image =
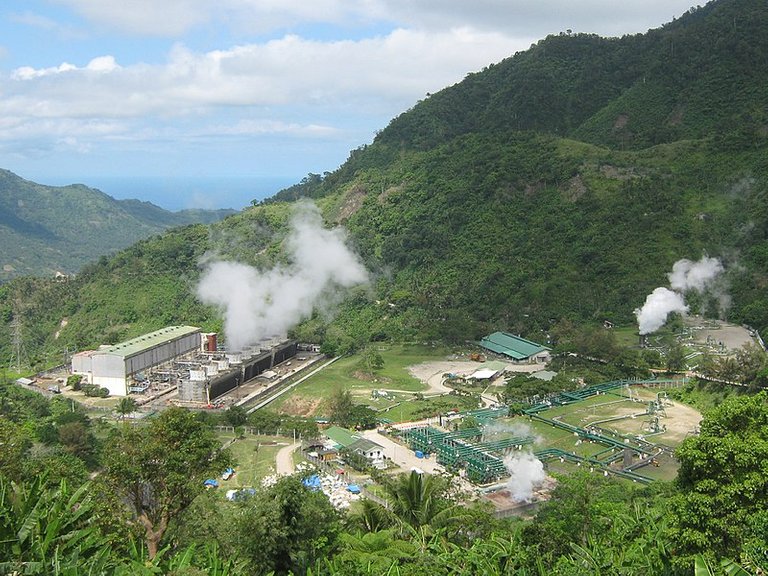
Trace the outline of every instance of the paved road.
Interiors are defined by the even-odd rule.
[[[434,455],[427,459],[416,458],[414,452],[405,446],[397,443],[387,436],[382,434],[375,430],[367,430],[362,433],[364,437],[375,442],[383,447],[386,456],[406,471],[409,471],[415,467],[432,474],[442,472],[443,468],[436,461]]]
[[[276,456],[276,471],[278,475],[284,476],[291,475],[294,471],[293,452],[300,447],[300,442],[296,442],[280,449]]]

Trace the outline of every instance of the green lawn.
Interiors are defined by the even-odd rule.
[[[380,344],[375,346],[383,361],[383,367],[372,375],[366,374],[359,355],[346,356],[338,360],[323,370],[309,378],[271,404],[269,409],[290,411],[290,406],[298,398],[305,402],[327,399],[338,388],[351,391],[356,402],[368,404],[377,409],[386,408],[387,400],[376,403],[371,402],[371,390],[380,389],[400,391],[404,394],[395,394],[389,403],[394,404],[418,392],[426,390],[426,386],[408,373],[408,367],[425,361],[445,358],[451,352],[448,348],[419,345],[400,345]],[[315,415],[327,414],[327,408],[321,403],[315,411]]]
[[[275,436],[261,436],[247,435],[242,439],[238,439],[229,448],[232,453],[236,463],[234,467],[236,471],[235,475],[229,480],[224,480],[217,478],[222,489],[258,486],[263,478],[275,472],[275,463],[276,455],[280,448],[293,442],[290,438]],[[218,435],[223,444],[232,439],[232,434],[223,433]]]

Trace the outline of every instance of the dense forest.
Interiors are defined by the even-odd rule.
[[[195,291],[204,263],[218,257],[265,268],[286,262],[285,239],[296,199],[309,198],[319,206],[328,226],[342,226],[371,274],[370,285],[349,291],[331,313],[319,312],[293,328],[291,336],[320,344],[327,353],[350,353],[376,341],[466,342],[498,329],[554,342],[557,352],[600,353],[605,363],[590,368],[606,378],[630,376],[643,355],[617,347],[595,325],[635,326],[634,312],[681,258],[717,257],[723,263],[726,299],[697,295],[690,300],[692,312],[720,316],[768,334],[768,7],[763,0],[715,0],[649,33],[617,38],[565,33],[550,36],[521,52],[427,98],[399,116],[334,172],[308,175],[302,182],[219,223],[178,227],[88,264],[66,282],[23,276],[0,285],[0,349],[4,367],[21,354],[31,370],[59,364],[73,351],[118,341],[171,324],[190,324],[214,331],[223,327],[219,311],[200,302]],[[464,506],[443,479],[407,475],[384,481],[388,509],[369,503],[353,514],[341,514],[294,478],[284,479],[241,502],[226,503],[202,489],[201,479],[230,460],[212,439],[213,418],[172,409],[138,427],[100,423],[61,399],[45,400],[4,382],[0,391],[0,531],[0,572],[39,574],[470,574],[693,574],[748,574],[767,569],[768,398],[762,393],[768,374],[763,353],[743,379],[746,394],[710,393],[702,429],[677,451],[681,468],[676,482],[641,487],[624,481],[579,474],[561,479],[549,502],[530,520],[497,520],[480,506]],[[273,423],[281,417],[257,412],[250,417]],[[155,440],[161,436],[173,439],[172,451]]]

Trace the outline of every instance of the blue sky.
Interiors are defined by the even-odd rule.
[[[690,7],[690,0],[273,0],[4,0],[0,5],[0,167],[44,184],[86,183],[116,197],[137,197],[173,209],[188,207],[241,207],[309,174],[334,170],[358,147],[371,142],[377,130],[431,92],[435,92],[554,33],[569,30],[613,36],[646,31],[678,17]]]

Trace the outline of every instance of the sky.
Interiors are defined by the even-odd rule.
[[[369,143],[391,120],[430,94],[529,47],[546,36],[568,30],[611,36],[643,32],[675,19],[692,6],[688,0],[5,0],[0,5],[0,167],[31,181],[52,185],[87,184],[115,197],[148,200],[167,209],[241,207],[299,181],[309,173],[333,171],[347,159],[350,151]]]

